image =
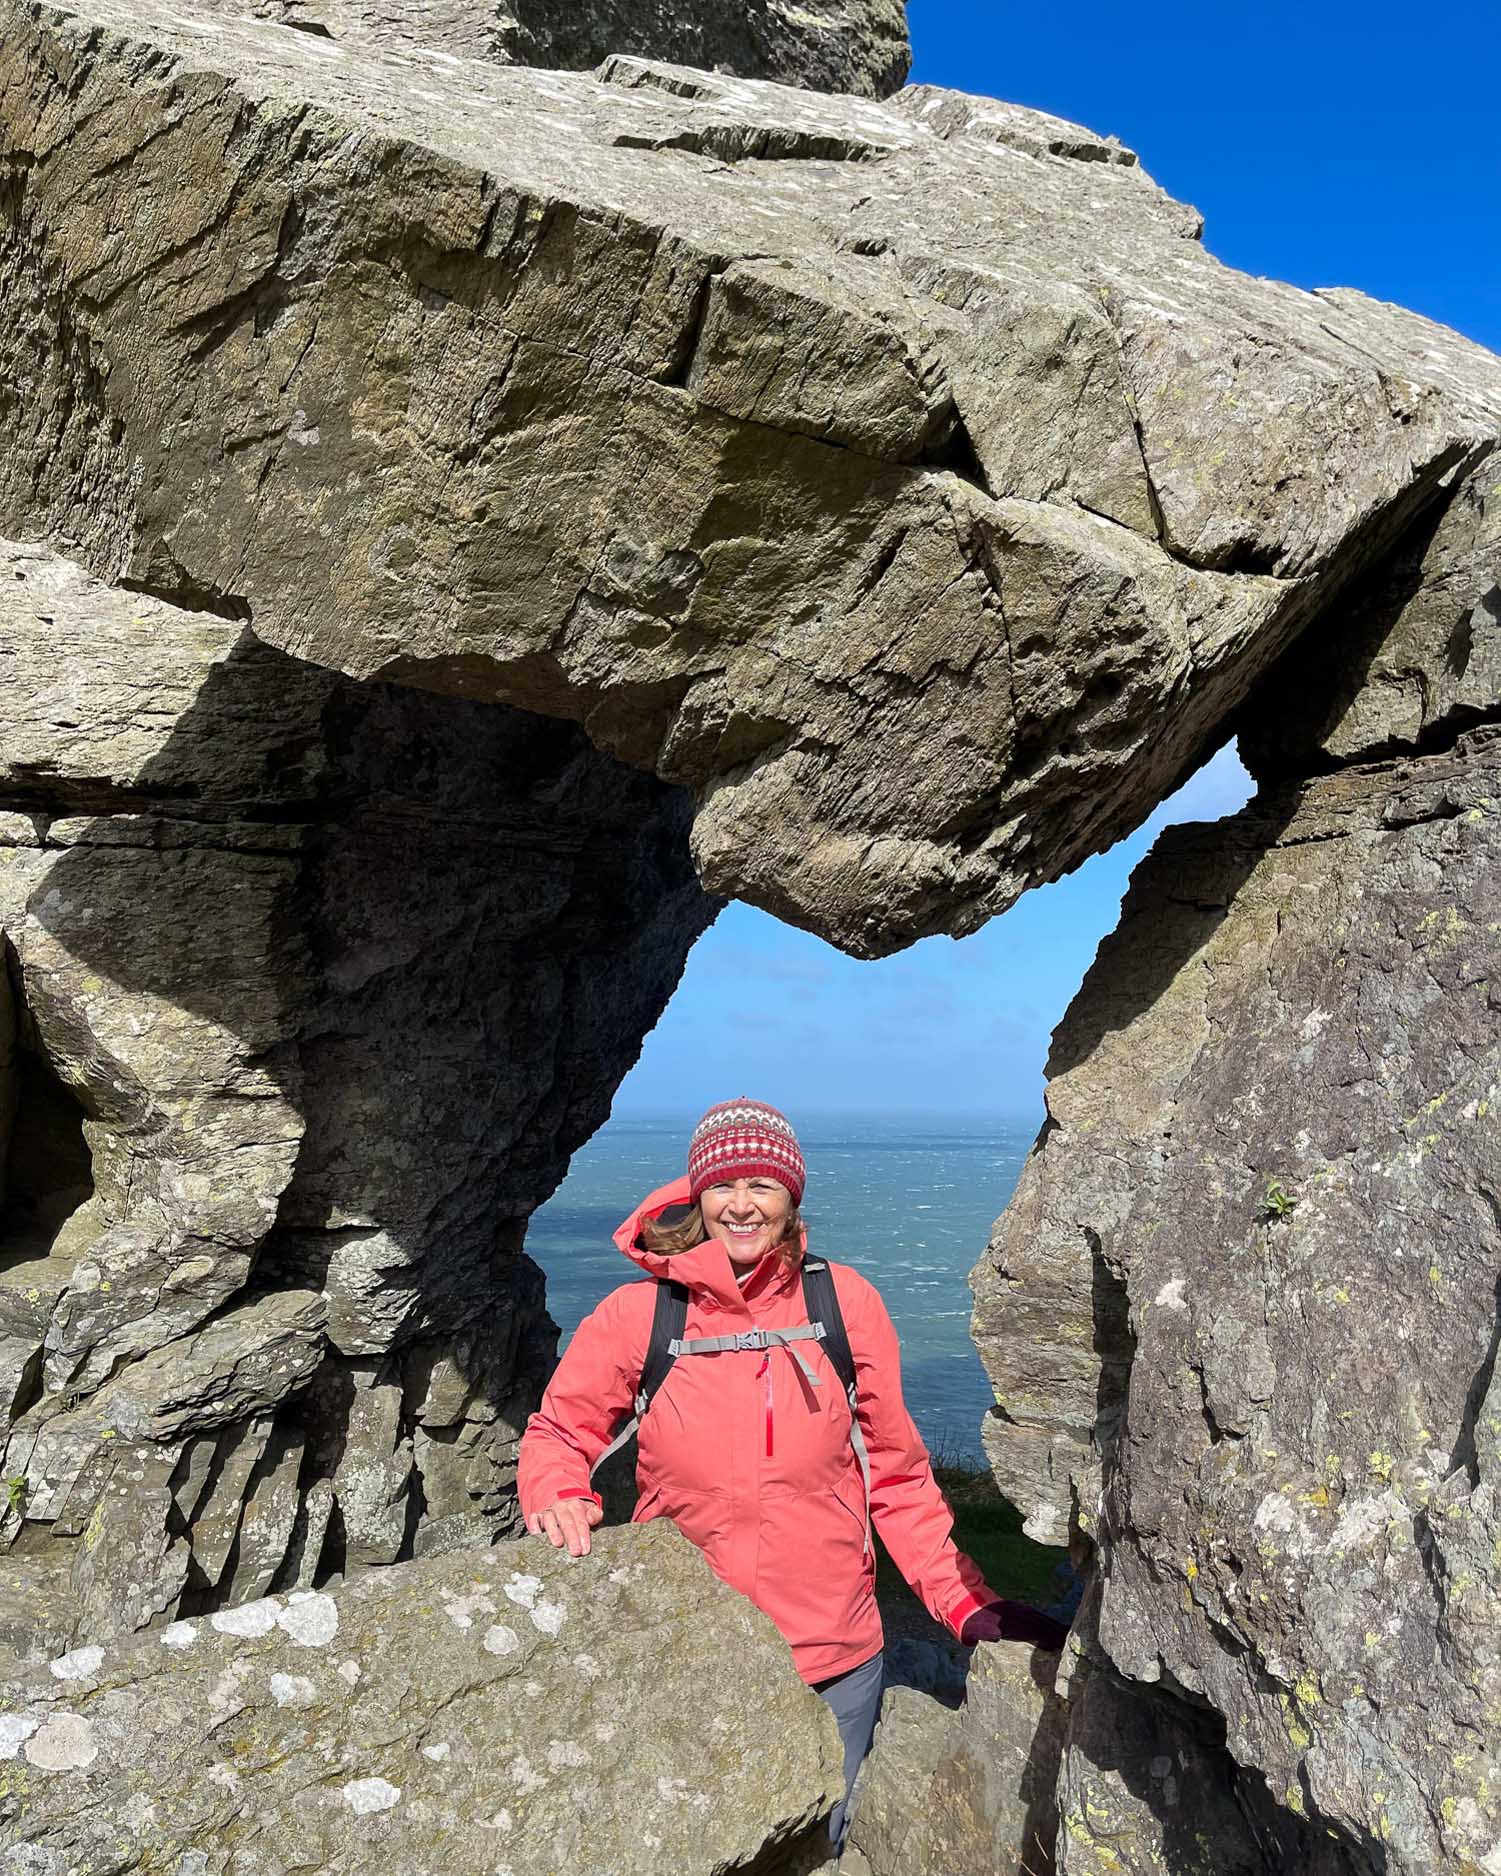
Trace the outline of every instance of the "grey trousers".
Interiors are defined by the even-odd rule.
[[[869,1661],[840,1676],[815,1684],[815,1691],[829,1704],[835,1715],[844,1747],[845,1797],[832,1812],[829,1823],[830,1839],[836,1854],[842,1850],[849,1823],[848,1805],[855,1778],[870,1746],[879,1712],[883,1681],[883,1655],[879,1653]]]

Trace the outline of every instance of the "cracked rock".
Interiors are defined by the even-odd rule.
[[[0,143],[24,176],[0,254],[0,376],[35,388],[0,457],[0,519],[76,551],[100,574],[250,623],[261,641],[357,678],[397,680],[579,721],[597,746],[692,792],[701,879],[869,956],[935,931],[963,932],[1129,831],[1212,747],[1258,678],[1501,433],[1501,374],[1489,354],[1422,320],[1349,294],[1315,295],[1224,269],[1196,241],[1197,222],[1116,145],[1042,115],[922,89],[882,105],[618,57],[593,76],[509,70],[421,46],[318,37],[188,0],[89,0],[83,14],[12,0],[0,69]]]

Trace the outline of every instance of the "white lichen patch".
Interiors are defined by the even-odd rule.
[[[529,1611],[531,1621],[542,1632],[551,1636],[556,1636],[562,1627],[566,1614],[566,1605],[544,1599],[539,1601]]]
[[[515,1652],[520,1646],[520,1638],[516,1631],[502,1623],[491,1626],[484,1636],[482,1645],[486,1651],[497,1656],[504,1656]]]
[[[618,1730],[617,1726],[610,1722],[601,1722],[596,1724],[593,1730],[595,1739],[602,1744],[607,1744],[612,1741]]]
[[[534,1770],[524,1753],[518,1752],[514,1757],[509,1768],[510,1775],[522,1795],[528,1795],[537,1790],[545,1783],[544,1778]]]
[[[529,1609],[534,1605],[543,1586],[541,1580],[534,1576],[513,1571],[502,1591],[508,1599],[519,1606]]]
[[[465,1596],[459,1596],[447,1591],[443,1592],[444,1609],[449,1619],[460,1629],[467,1630],[472,1627],[476,1616],[494,1614],[496,1606],[489,1594],[482,1590]]]
[[[540,1682],[533,1679],[529,1679],[523,1683],[522,1691],[529,1698],[539,1698],[545,1690]]]
[[[179,1620],[171,1623],[160,1631],[159,1640],[161,1645],[176,1650],[181,1650],[192,1646],[198,1637],[198,1629],[191,1621]]]
[[[356,1686],[361,1678],[362,1671],[358,1662],[350,1659],[341,1663],[336,1670],[340,1677],[351,1687]]]
[[[117,1823],[140,1834],[154,1827],[157,1821],[157,1809],[154,1801],[144,1792],[135,1792],[123,1805],[117,1815]]]
[[[599,1678],[603,1671],[596,1660],[590,1655],[586,1653],[580,1653],[572,1657],[573,1665],[581,1674],[590,1679]]]
[[[656,1793],[661,1800],[668,1803],[681,1803],[687,1800],[687,1781],[681,1777],[671,1778],[664,1776],[659,1776],[656,1781]]]
[[[1172,1309],[1186,1309],[1187,1305],[1184,1299],[1185,1278],[1173,1278],[1161,1286],[1154,1299],[1154,1306]]]
[[[0,1759],[12,1760],[16,1758],[22,1745],[37,1731],[41,1722],[34,1718],[17,1714],[0,1714]]]
[[[434,1763],[442,1763],[447,1760],[451,1752],[450,1741],[440,1741],[425,1745],[420,1748],[423,1755]]]
[[[1329,1540],[1329,1549],[1336,1554],[1367,1547],[1384,1532],[1389,1521],[1402,1513],[1402,1502],[1389,1488],[1376,1495],[1351,1499],[1343,1508]]]
[[[269,1687],[277,1707],[295,1706],[299,1707],[309,1705],[317,1697],[314,1682],[305,1676],[282,1673],[275,1673],[270,1676]]]
[[[342,1789],[342,1796],[349,1809],[358,1815],[366,1815],[390,1810],[400,1801],[401,1790],[384,1778],[378,1776],[346,1782]]]
[[[97,1672],[104,1659],[105,1651],[102,1646],[88,1645],[71,1651],[56,1658],[49,1664],[51,1673],[60,1680],[73,1681],[89,1678]]]
[[[555,1740],[549,1743],[547,1754],[549,1768],[555,1772],[578,1768],[588,1765],[592,1761],[586,1749],[573,1740]]]
[[[64,1772],[85,1769],[99,1755],[92,1725],[81,1715],[65,1712],[55,1715],[43,1724],[25,1745],[26,1762],[36,1769],[54,1772]]]
[[[328,1644],[338,1632],[339,1620],[337,1604],[331,1596],[321,1592],[302,1590],[292,1592],[288,1597],[286,1607],[279,1610],[275,1619],[292,1640],[302,1646],[320,1647]]]
[[[482,1828],[497,1830],[507,1834],[514,1828],[514,1821],[511,1812],[503,1806],[488,1819],[482,1821]]]
[[[270,1633],[276,1626],[283,1607],[277,1598],[268,1597],[212,1613],[209,1619],[211,1625],[216,1631],[244,1639],[258,1639]]]

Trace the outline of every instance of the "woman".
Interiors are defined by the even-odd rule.
[[[805,1162],[790,1124],[776,1108],[742,1098],[710,1108],[692,1133],[686,1178],[654,1192],[615,1234],[620,1251],[651,1276],[687,1286],[686,1342],[802,1328],[804,1338],[678,1356],[640,1423],[636,1522],[667,1515],[703,1552],[716,1573],[770,1616],[791,1646],[797,1671],[835,1710],[845,1748],[846,1796],[829,1823],[836,1852],[843,1844],[849,1787],[871,1741],[880,1700],[883,1639],[860,1458],[862,1443],[869,1474],[868,1511],[891,1556],[925,1606],[965,1644],[1006,1637],[1060,1646],[1059,1625],[996,1596],[952,1540],[952,1514],[934,1479],[928,1453],[902,1401],[897,1336],[874,1285],[848,1264],[828,1264],[856,1370],[856,1420],[824,1343],[808,1337],[801,1268],[807,1243],[798,1212],[805,1185]],[[521,1441],[518,1490],[526,1528],[581,1556],[603,1512],[589,1474],[636,1398],[659,1286],[635,1281],[616,1288],[578,1328]]]

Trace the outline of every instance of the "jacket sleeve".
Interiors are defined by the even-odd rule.
[[[580,1323],[549,1382],[538,1410],[528,1417],[518,1452],[518,1495],[523,1516],[528,1518],[563,1497],[587,1496],[601,1502],[590,1486],[590,1468],[610,1441],[619,1422],[631,1412],[650,1323],[643,1331],[632,1319],[641,1312],[630,1307],[629,1293],[639,1286],[628,1285],[607,1297]]]
[[[959,1637],[967,1619],[979,1609],[1003,1601],[987,1584],[978,1568],[953,1542],[953,1514],[933,1474],[930,1456],[902,1398],[898,1337],[879,1292],[857,1273],[840,1270],[840,1299],[856,1368],[858,1418],[867,1446],[870,1466],[872,1519],[894,1563],[931,1614]]]

